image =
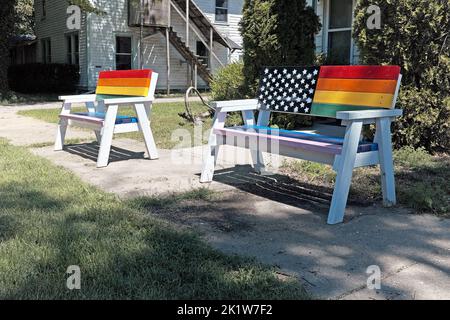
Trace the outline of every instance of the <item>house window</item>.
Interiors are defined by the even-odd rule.
[[[67,59],[67,63],[70,64],[79,65],[79,37],[78,33],[73,33],[75,34],[70,34],[66,36]]]
[[[353,46],[352,39],[353,4],[353,0],[328,0],[328,25],[327,36],[328,58],[328,64],[342,64],[346,65],[351,63],[352,59],[352,50]]]
[[[216,23],[217,22],[225,23],[228,22],[228,0],[216,0],[215,19]]]
[[[116,70],[128,70],[132,69],[132,39],[131,37],[121,36],[117,36],[116,39]]]
[[[45,19],[47,14],[46,10],[47,4],[46,5],[46,0],[42,0],[42,19]]]
[[[198,57],[202,64],[208,65],[206,66],[209,67],[209,51],[206,47],[203,42],[199,41],[197,41],[197,44],[196,49],[197,47],[196,53]]]
[[[42,53],[42,62],[45,63],[51,63],[52,59],[51,43],[51,39],[49,38],[45,39],[42,39],[41,41]]]

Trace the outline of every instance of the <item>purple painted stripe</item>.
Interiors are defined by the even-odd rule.
[[[104,121],[104,119],[97,118],[86,116],[77,115],[73,114],[70,114],[66,115],[60,115],[60,118],[64,118],[66,119],[84,122],[88,122],[102,125]]]
[[[342,146],[334,144],[301,139],[288,137],[284,136],[264,134],[250,131],[242,131],[226,128],[221,129],[214,129],[214,133],[216,134],[228,136],[247,136],[266,139],[269,140],[278,140],[280,144],[281,144],[309,151],[332,154],[336,155],[341,154],[342,150]]]

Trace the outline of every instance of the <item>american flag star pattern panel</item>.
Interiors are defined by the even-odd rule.
[[[270,110],[278,112],[298,113],[305,114],[310,114],[312,109],[312,105],[321,67],[267,67],[262,70],[258,95],[259,104],[262,110]]]

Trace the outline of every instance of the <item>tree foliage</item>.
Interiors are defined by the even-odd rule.
[[[211,95],[212,99],[216,101],[231,100],[241,99],[245,96],[245,92],[243,70],[243,63],[239,62],[235,62],[228,65],[222,68],[215,74],[212,82],[211,83]]]
[[[30,35],[34,34],[34,28],[35,24],[34,17],[34,0],[17,0],[15,7],[15,34],[28,34]]]
[[[90,0],[68,0],[68,3],[71,5],[75,5],[79,6],[82,11],[90,13],[95,13],[100,15],[105,13],[105,12],[94,6]]]
[[[362,62],[368,64],[392,64],[401,66],[403,75],[402,88],[397,106],[405,110],[404,116],[395,123],[393,132],[395,146],[409,145],[416,148],[423,147],[429,151],[450,150],[450,2],[446,0],[425,1],[421,0],[359,0],[357,4],[354,28],[354,37],[361,52]],[[381,10],[381,29],[368,30],[366,23],[369,16],[366,9],[371,5],[378,5]]]

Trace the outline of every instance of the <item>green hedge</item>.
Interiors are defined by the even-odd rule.
[[[9,85],[12,90],[17,92],[26,93],[70,92],[75,91],[79,81],[79,67],[75,65],[61,64],[25,64],[21,65],[14,65],[9,67],[8,74]]]
[[[404,110],[404,116],[395,121],[393,132],[393,140],[395,147],[409,146],[415,148],[424,148],[428,151],[433,152],[450,151],[450,38],[449,34],[450,26],[450,2],[446,0],[425,1],[421,0],[358,0],[355,11],[354,30],[353,34],[361,54],[361,62],[365,64],[388,64],[401,66],[403,75],[402,86],[397,106]],[[367,29],[367,20],[371,14],[366,11],[370,5],[378,5],[381,10],[381,29]]]

